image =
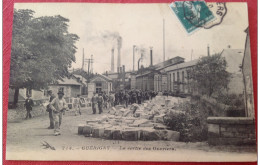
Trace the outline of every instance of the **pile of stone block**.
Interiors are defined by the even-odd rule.
[[[172,100],[166,99],[160,97],[156,97],[156,99],[152,101],[146,102],[140,105],[136,104],[133,104],[126,108],[123,106],[117,106],[110,109],[106,115],[91,120],[87,120],[85,124],[78,126],[78,134],[83,135],[87,137],[101,138],[105,139],[134,141],[141,140],[145,141],[158,140],[163,140],[178,141],[179,139],[180,133],[175,131],[169,130],[167,128],[164,124],[164,117],[168,109],[167,107],[171,104]]]

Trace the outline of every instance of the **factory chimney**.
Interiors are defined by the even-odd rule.
[[[121,51],[122,43],[122,39],[120,35],[117,39],[118,43],[118,54],[117,63],[117,67],[120,68],[121,66],[121,53],[120,55]]]
[[[150,47],[150,66],[153,66],[153,61],[152,48],[154,47]]]
[[[114,70],[114,48],[112,48],[111,53],[111,71],[113,74]]]
[[[207,53],[209,57],[210,55],[210,48],[208,44],[207,49]]]

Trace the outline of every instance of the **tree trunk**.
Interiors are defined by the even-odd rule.
[[[19,93],[19,88],[15,88],[14,98],[13,103],[14,108],[18,107],[17,106]]]

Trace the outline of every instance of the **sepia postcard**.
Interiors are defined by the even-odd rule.
[[[133,3],[129,4],[115,3],[15,3],[13,17],[9,96],[6,147],[6,160],[76,161],[149,161],[172,162],[248,162],[257,161],[254,95],[253,90],[247,3],[223,3],[199,1],[175,1],[171,3]]]

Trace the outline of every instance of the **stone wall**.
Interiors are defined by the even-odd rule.
[[[211,145],[243,145],[254,144],[256,143],[255,126],[255,119],[253,118],[241,117],[209,117],[207,118],[208,126],[208,143]]]

